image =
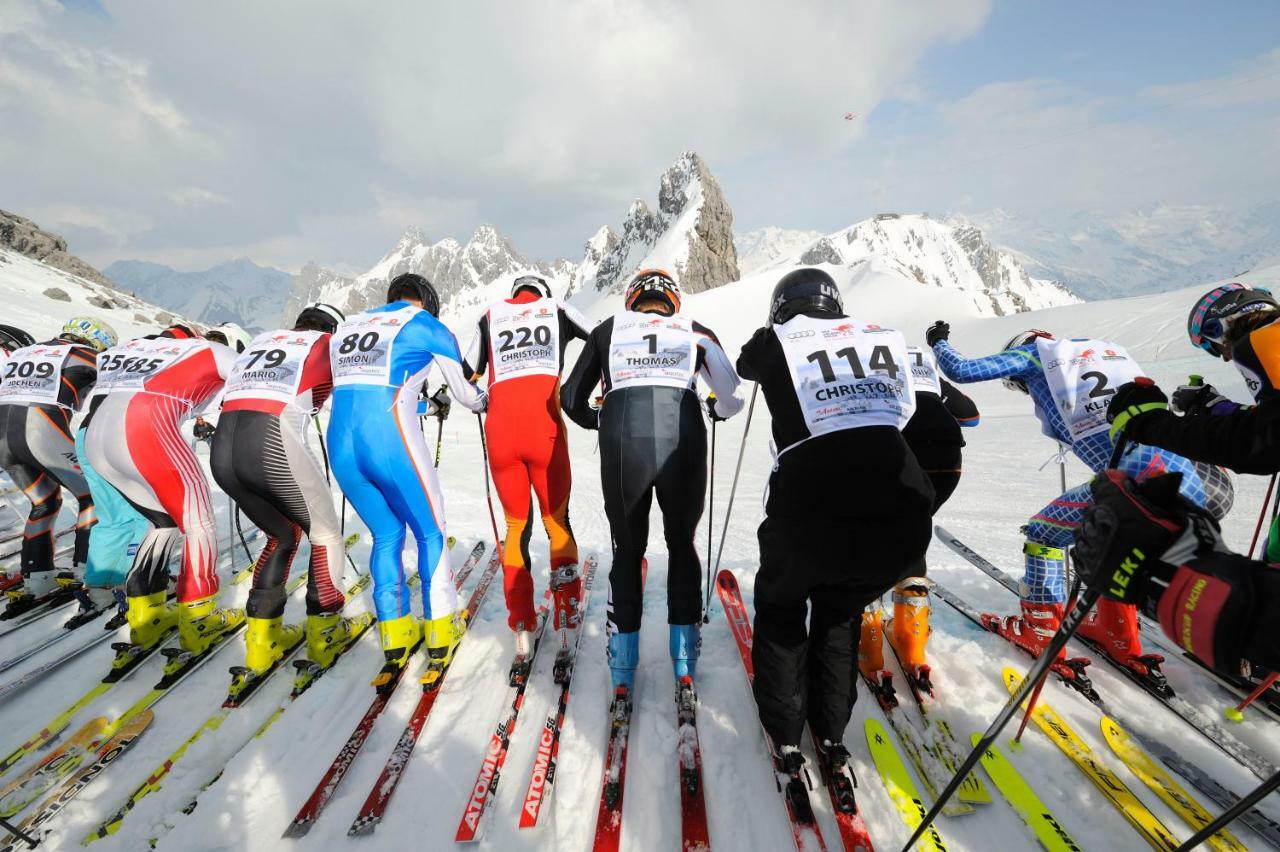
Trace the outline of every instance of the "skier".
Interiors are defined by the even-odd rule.
[[[472,411],[483,411],[487,396],[466,379],[456,338],[438,318],[439,300],[428,279],[407,272],[390,281],[386,305],[345,319],[329,341],[334,387],[327,438],[333,472],[342,489],[373,536],[371,570],[374,580],[374,598],[385,662],[373,685],[381,690],[393,686],[414,649],[425,640],[429,664],[423,680],[431,683],[448,663],[460,636],[456,593],[446,547],[444,506],[432,459],[418,421],[417,401],[432,365],[438,367],[457,400]],[[417,565],[422,584],[424,625],[413,617],[402,562],[406,524],[417,542]],[[450,401],[441,391],[432,402],[443,413]]]
[[[661,269],[639,270],[625,289],[623,310],[601,322],[590,335],[559,397],[565,412],[582,428],[599,431],[602,490],[613,542],[607,651],[615,696],[627,702],[632,692],[638,659],[643,589],[641,567],[648,541],[650,507],[656,493],[668,551],[668,599],[669,647],[676,682],[695,681],[702,615],[701,567],[693,538],[703,512],[707,480],[706,429],[695,388],[699,375],[716,395],[705,404],[708,414],[719,421],[735,415],[743,406],[737,375],[712,330],[680,314],[681,294],[675,278]],[[589,404],[599,383],[605,394],[600,408]]]
[[[0,464],[31,502],[21,553],[22,587],[9,591],[10,602],[5,614],[13,616],[40,604],[62,589],[70,590],[81,585],[88,555],[91,529],[96,520],[93,499],[78,462],[70,421],[83,396],[96,381],[95,354],[115,344],[117,335],[105,322],[91,317],[75,317],[68,321],[54,340],[15,349],[8,355],[0,382]],[[71,572],[56,572],[54,561],[54,524],[62,506],[61,488],[65,488],[76,497],[79,507]]]
[[[963,439],[962,428],[976,428],[981,416],[974,402],[940,375],[936,359],[930,349],[908,345],[907,350],[912,374],[916,408],[901,434],[933,486],[934,496],[931,514],[935,515],[957,488],[961,475]],[[896,584],[893,593],[893,615],[888,639],[907,677],[913,680],[921,691],[932,692],[931,675],[925,653],[929,632],[930,611],[925,561],[923,555],[907,578]],[[879,606],[863,613],[858,664],[865,676],[876,682],[882,682],[887,674],[884,670],[882,644],[883,631]]]
[[[1208,666],[1232,677],[1247,669],[1280,670],[1280,635],[1274,628],[1280,617],[1280,574],[1273,566],[1230,552],[1221,539],[1216,518],[1178,495],[1180,474],[1158,475],[1139,484],[1118,471],[1106,471],[1091,482],[1093,503],[1075,534],[1075,555],[1085,582],[1107,597],[1137,607],[1158,620],[1164,633]]]
[[[1254,398],[1254,405],[1244,405],[1231,401],[1209,384],[1190,384],[1179,387],[1172,396],[1173,409],[1186,415],[1179,418],[1169,411],[1169,399],[1155,384],[1127,384],[1118,388],[1109,416],[1113,419],[1113,430],[1134,441],[1160,447],[1199,461],[1220,465],[1240,473],[1266,475],[1280,471],[1280,310],[1280,305],[1266,290],[1252,289],[1234,282],[1213,289],[1196,301],[1188,320],[1188,335],[1193,345],[1236,366]],[[1267,562],[1280,563],[1280,531],[1274,518],[1265,551]]]
[[[527,659],[532,653],[532,632],[535,625],[534,588],[529,559],[531,488],[537,499],[550,547],[551,587],[553,591],[553,625],[565,649],[576,622],[582,582],[577,569],[577,546],[569,522],[571,475],[567,440],[559,402],[559,379],[567,344],[574,339],[587,339],[591,324],[575,309],[554,299],[544,277],[523,274],[514,279],[510,298],[492,304],[478,322],[476,333],[469,345],[463,367],[473,381],[490,371],[485,430],[490,468],[507,523],[502,560],[509,626],[515,633],[517,659]]]
[[[242,609],[218,609],[217,542],[211,490],[194,453],[179,431],[184,419],[216,397],[236,357],[228,347],[199,337],[191,327],[178,323],[157,334],[134,340],[99,354],[99,387],[86,422],[85,448],[92,467],[154,525],[136,553],[126,585],[127,613],[131,643],[138,649],[152,649],[176,624],[182,648],[196,655],[202,654],[245,619]],[[181,567],[177,583],[177,606],[167,603],[168,562],[173,550],[182,545]]]
[[[1117,386],[1141,374],[1141,368],[1119,344],[1087,338],[1057,340],[1047,331],[1031,330],[1015,335],[999,354],[966,360],[949,342],[949,324],[938,320],[925,334],[946,377],[961,383],[1001,379],[1006,386],[1031,396],[1043,433],[1065,445],[1095,473],[1107,467],[1113,448],[1105,417]],[[1065,549],[1090,502],[1089,487],[1083,483],[1060,496],[1030,519],[1026,527],[1024,593],[1021,616],[983,615],[989,628],[1038,656],[1061,623],[1066,593],[1064,574]],[[1220,519],[1229,510],[1234,493],[1229,478],[1220,470],[1146,445],[1130,444],[1119,461],[1119,469],[1140,480],[1162,472],[1183,471],[1182,494]],[[1157,685],[1164,686],[1160,655],[1143,653],[1133,608],[1109,600],[1101,602],[1079,633],[1103,648],[1111,658]],[[1080,678],[1086,659],[1065,660],[1065,651],[1055,664],[1055,670],[1066,679]]]
[[[805,762],[798,745],[807,721],[833,773],[843,773],[849,757],[842,738],[856,700],[855,663],[859,613],[918,567],[929,544],[933,487],[900,433],[915,409],[906,344],[901,333],[846,317],[835,280],[821,269],[803,268],[784,275],[774,287],[766,326],[758,330],[743,348],[736,367],[744,379],[758,381],[772,416],[774,467],[768,483],[764,522],[759,526],[760,569],[755,582],[754,691],[761,718],[774,744],[779,770],[795,776]]]
[[[257,676],[266,673],[305,636],[310,659],[325,668],[372,623],[372,614],[343,619],[345,599],[341,586],[345,556],[340,523],[325,474],[304,440],[310,418],[322,409],[333,388],[328,342],[345,316],[334,307],[319,302],[302,310],[292,328],[265,332],[254,338],[233,365],[226,384],[220,420],[211,440],[210,466],[215,481],[268,537],[256,567],[246,609],[246,667]],[[305,626],[284,626],[285,584],[303,532],[311,542]]]

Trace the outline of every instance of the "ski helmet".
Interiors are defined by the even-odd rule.
[[[159,336],[180,340],[189,339],[195,339],[201,336],[189,325],[181,323],[176,323],[169,326],[162,331]]]
[[[82,342],[99,352],[104,351],[117,345],[118,336],[114,329],[104,321],[93,317],[83,316],[78,316],[72,318],[65,323],[59,335],[63,338],[67,338]]]
[[[295,328],[300,328],[304,326],[311,329],[332,334],[336,331],[339,324],[346,319],[344,314],[336,308],[325,303],[315,303],[304,308],[295,321]]]
[[[423,276],[415,273],[403,273],[390,282],[387,297],[388,303],[410,299],[418,300],[424,309],[433,316],[438,317],[440,306],[439,299],[435,289],[429,280]]]
[[[671,274],[662,269],[652,268],[638,271],[627,286],[624,295],[624,305],[626,310],[637,310],[639,305],[649,301],[661,302],[669,309],[668,316],[679,312],[681,303],[681,294],[679,286]]]
[[[526,290],[534,292],[543,298],[552,298],[552,292],[545,278],[538,275],[529,274],[517,276],[514,280],[510,296],[514,298],[519,292]]]
[[[1002,351],[1008,351],[1031,343],[1040,337],[1049,340],[1055,339],[1050,332],[1037,329],[1029,329],[1013,336],[1005,345]],[[1029,390],[1023,380],[1012,377],[1002,378],[1002,383],[1007,389],[1029,394]]]
[[[0,324],[0,347],[11,351],[28,346],[34,345],[36,341],[29,333],[15,326]]]
[[[1222,357],[1225,351],[1224,342],[1230,321],[1243,314],[1264,310],[1278,310],[1280,306],[1268,290],[1257,288],[1250,288],[1235,282],[1218,287],[1202,296],[1194,305],[1188,317],[1188,333],[1191,343],[1217,357]]]
[[[835,281],[828,273],[820,269],[809,267],[795,270],[784,275],[776,284],[771,295],[769,314],[769,324],[782,324],[801,313],[822,311],[843,314],[842,298]]]
[[[237,353],[243,353],[252,341],[252,336],[239,325],[231,322],[225,322],[206,333],[205,337],[210,340],[223,343]]]

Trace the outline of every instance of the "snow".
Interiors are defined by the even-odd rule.
[[[798,255],[808,246],[823,236],[819,231],[785,229],[774,226],[766,226],[735,236],[734,242],[738,257],[739,269],[744,276],[761,270],[775,263]]]
[[[400,848],[449,849],[494,726],[502,715],[512,645],[496,582],[462,645],[375,840],[348,840],[346,831],[375,781],[417,698],[412,677],[405,679],[325,813],[304,841],[280,841],[280,835],[370,702],[380,655],[373,632],[258,740],[251,735],[289,691],[286,672],[189,750],[162,785],[132,812],[117,835],[94,845],[103,851],[141,849],[156,835],[161,849]],[[542,723],[557,697],[549,653],[536,661],[481,849],[588,849],[603,775],[610,699],[604,649],[609,532],[602,508],[595,437],[570,427],[574,472],[573,521],[582,554],[601,553],[561,748],[554,797],[544,809],[542,828],[522,832],[516,826]],[[978,292],[919,282],[879,256],[854,263],[827,267],[839,281],[851,316],[901,328],[914,343],[935,318],[952,321],[952,342],[966,355],[993,352],[1014,332],[1029,326],[1120,341],[1168,390],[1195,371],[1238,400],[1248,396],[1234,369],[1189,347],[1183,328],[1191,301],[1209,286],[1116,301],[1069,305],[995,318]],[[711,840],[717,849],[788,849],[792,842],[735,644],[717,602],[704,632],[699,678],[699,729]],[[1041,435],[1027,399],[996,384],[969,386],[983,414],[981,427],[966,431],[965,476],[938,520],[991,560],[1012,571],[1020,565],[1021,523],[1060,492],[1054,445]],[[655,513],[624,805],[623,850],[673,849],[679,846],[678,742],[665,616],[666,559]],[[217,706],[242,651],[237,643],[157,706],[153,727],[57,820],[48,848],[72,848]],[[941,713],[961,740],[984,729],[1008,697],[999,674],[1005,664],[1025,672],[1030,660],[935,600],[930,655]],[[1034,725],[1019,752],[1005,751],[1084,849],[1139,850],[1147,846]],[[477,540],[490,540],[480,442],[474,420],[458,411],[446,424],[440,473],[456,560]],[[1238,793],[1252,788],[1257,780],[1100,662],[1090,672],[1103,695],[1146,735],[1162,738]],[[745,462],[724,546],[724,566],[735,571],[751,604],[763,488],[769,471],[767,410],[762,399],[746,442]],[[111,652],[100,647],[1,707],[0,753],[6,752],[101,675]],[[777,270],[687,298],[685,312],[715,329],[732,357],[763,319]],[[862,689],[846,736],[864,815],[879,850],[898,849],[909,834],[873,768],[863,733],[863,720],[880,712]],[[979,813],[939,822],[950,849],[1036,849],[1020,821],[999,797]],[[1043,695],[1146,805],[1183,839],[1190,831],[1115,758],[1102,740],[1094,707],[1052,682]],[[930,575],[982,608],[1009,612],[1017,605],[1009,593],[935,541],[930,553]],[[746,414],[718,426],[713,521],[718,544]],[[1216,719],[1229,698],[1188,665],[1170,658],[1167,673],[1178,693]],[[1237,477],[1237,505],[1224,526],[1229,543],[1245,548],[1266,484],[1258,477]],[[156,680],[160,661],[154,662],[86,709],[73,724],[123,711]],[[1273,762],[1280,762],[1276,724],[1255,713],[1230,730]],[[23,277],[0,272],[5,294],[20,293],[14,308],[35,324],[40,309]],[[824,790],[810,794],[831,849],[839,839]],[[546,586],[546,549],[540,531],[532,542],[536,583]],[[190,816],[180,811],[200,785],[225,766],[225,775],[204,793]],[[1252,284],[1280,284],[1280,266],[1245,275]],[[465,340],[475,316],[448,318]],[[367,533],[352,552],[358,566],[368,563]],[[303,618],[300,593],[290,600],[286,619]],[[1069,459],[1067,479],[1082,482],[1085,469]],[[242,605],[247,589],[228,590],[227,600]],[[350,603],[352,612],[370,607],[368,594]],[[1261,843],[1241,826],[1236,834],[1258,849]],[[48,659],[39,654],[4,679]],[[1263,809],[1280,819],[1275,797]],[[348,528],[364,531],[348,510]],[[17,636],[0,644],[19,651]],[[228,521],[220,496],[220,529]],[[706,517],[696,540],[706,542]]]

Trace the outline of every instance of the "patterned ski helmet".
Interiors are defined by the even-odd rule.
[[[114,329],[104,321],[93,317],[85,316],[76,316],[67,321],[60,333],[60,337],[82,341],[99,352],[104,351],[117,345],[118,336]]]
[[[636,310],[637,305],[650,300],[656,300],[665,304],[670,310],[670,316],[679,312],[681,303],[681,291],[673,276],[664,270],[656,269],[644,269],[637,272],[627,287],[624,294],[624,305],[627,310]]]
[[[1250,287],[1234,282],[1215,288],[1201,297],[1194,305],[1188,317],[1188,335],[1192,344],[1217,357],[1222,357],[1224,353],[1224,342],[1230,321],[1243,314],[1263,310],[1278,310],[1280,306],[1268,290]]]

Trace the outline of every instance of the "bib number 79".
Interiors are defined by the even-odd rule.
[[[873,348],[868,364],[872,371],[883,372],[892,380],[897,379],[899,369],[888,346],[878,345]],[[817,364],[826,383],[833,383],[837,381],[830,354],[825,350],[819,349],[805,357],[808,362]],[[844,358],[848,363],[856,379],[865,379],[867,374],[856,348],[851,346],[834,352],[835,358]]]

